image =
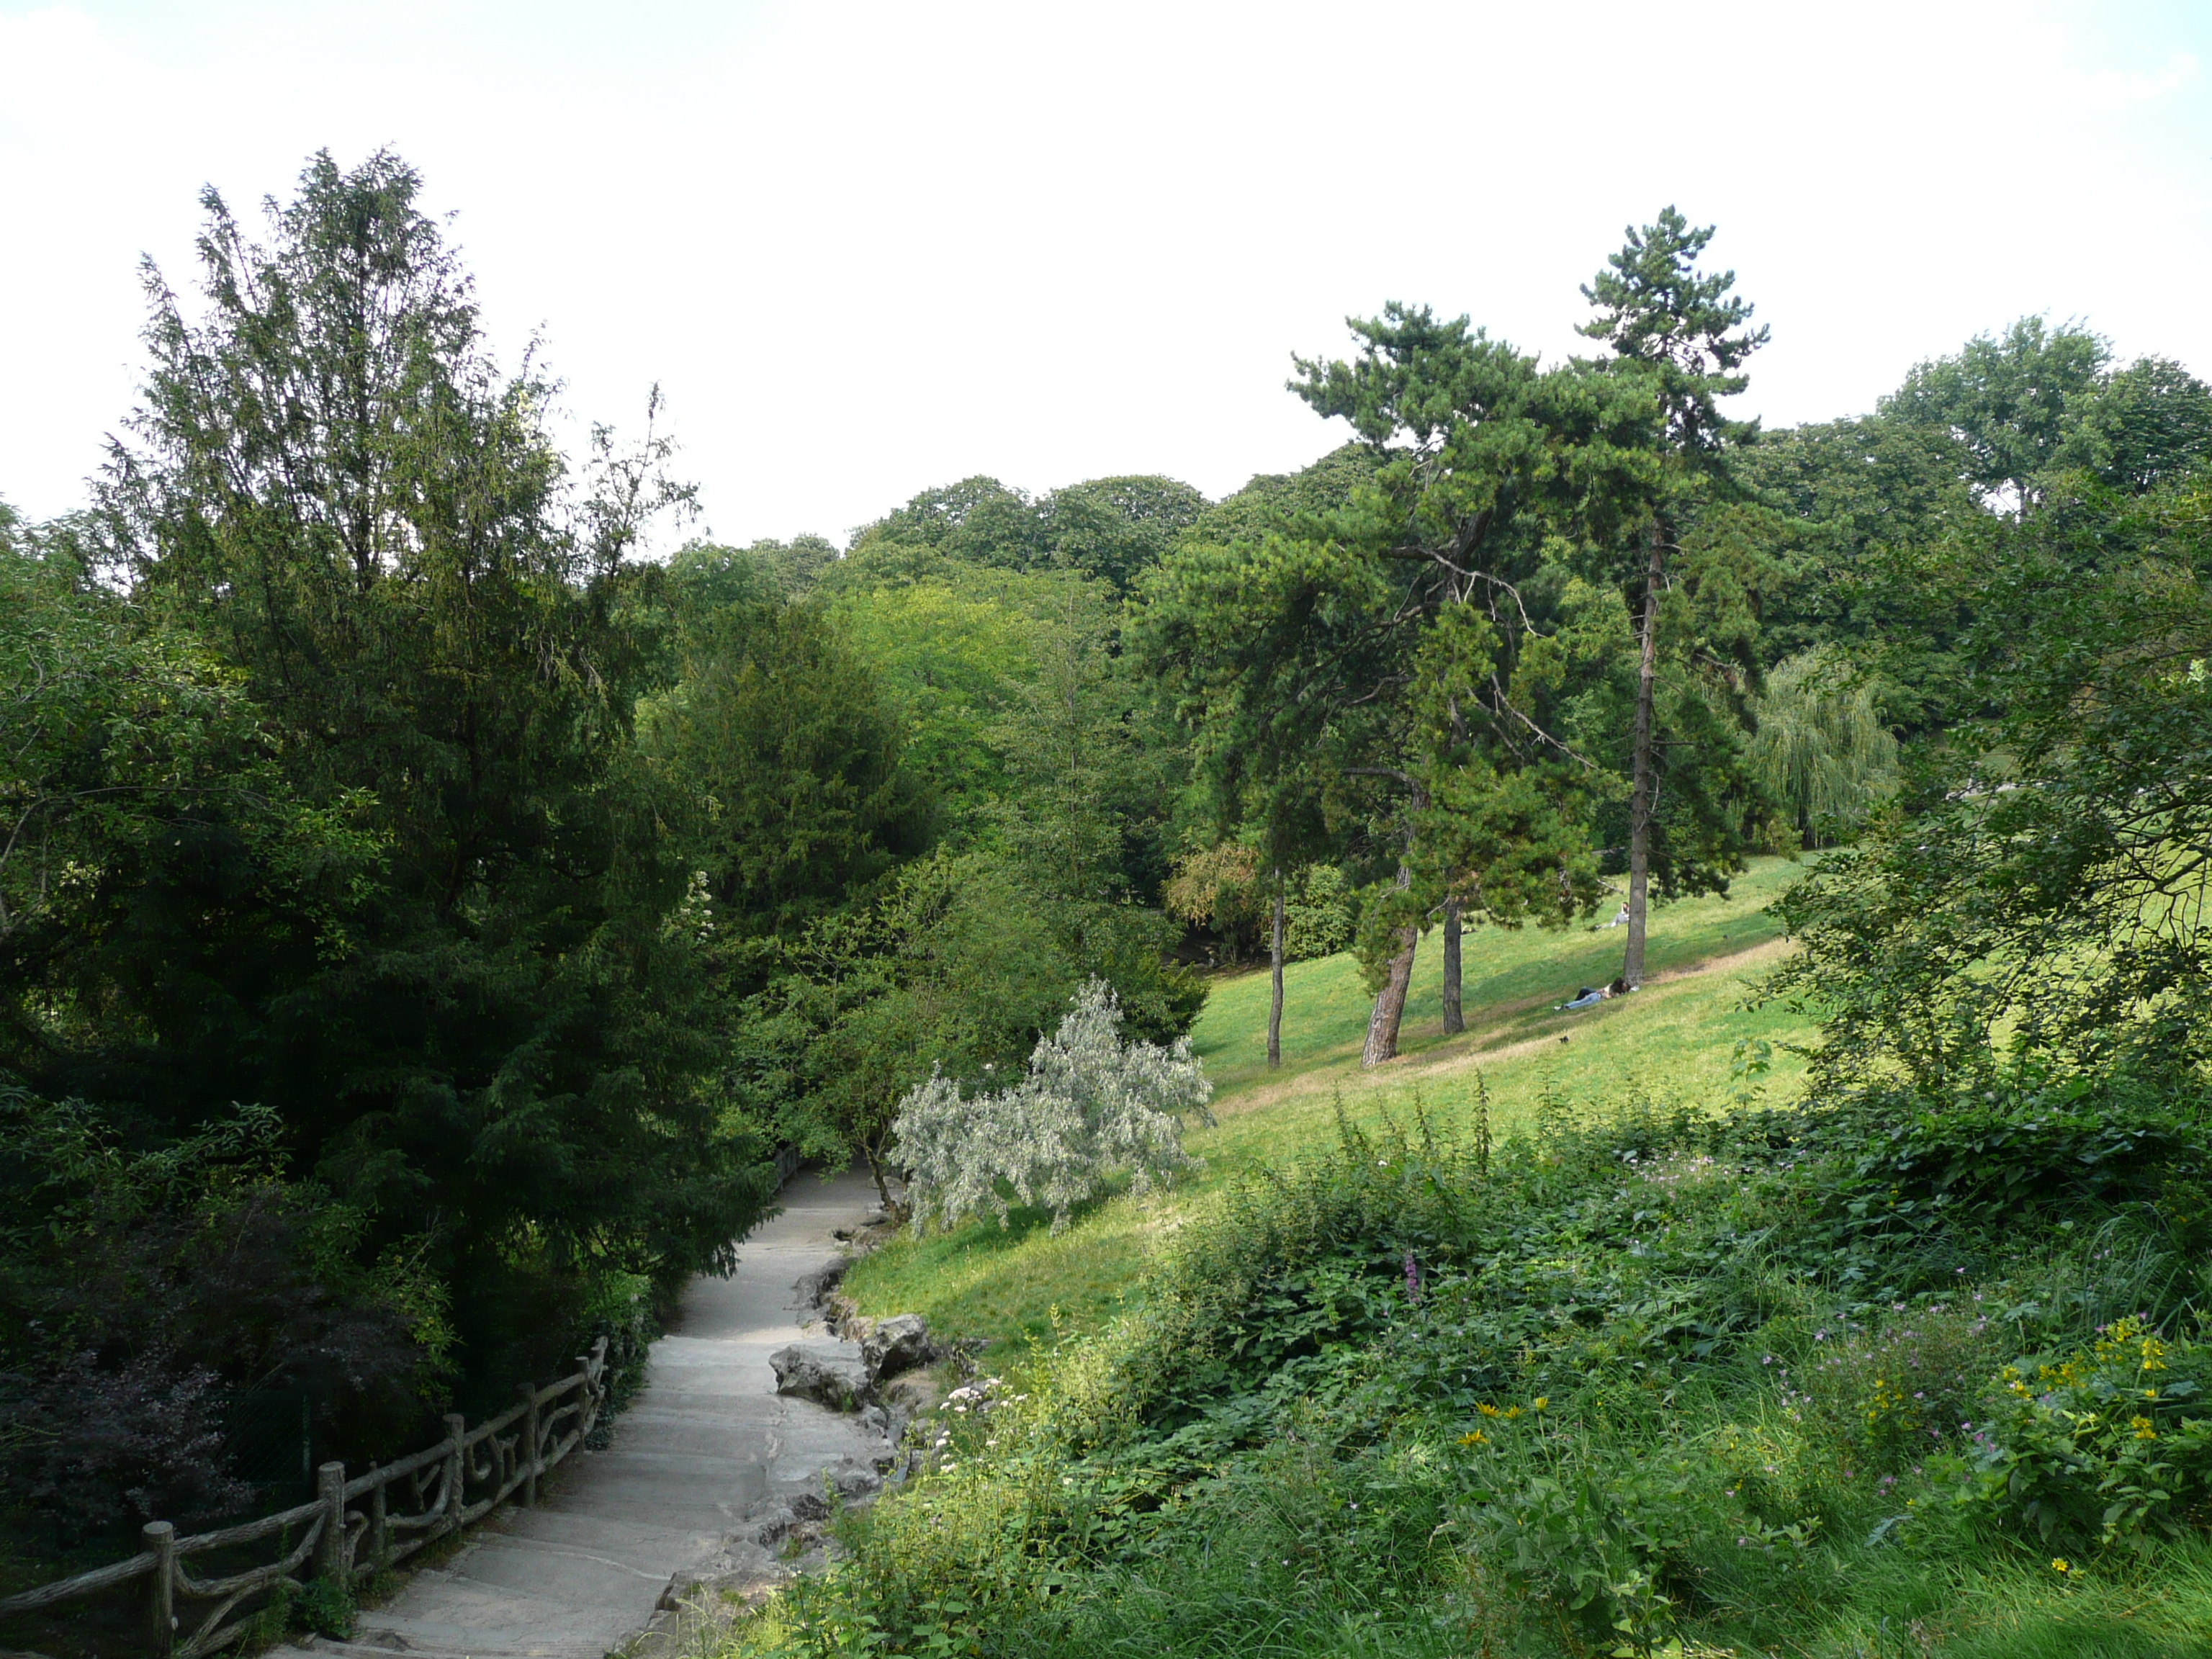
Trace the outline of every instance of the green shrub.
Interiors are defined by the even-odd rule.
[[[1576,1614],[1593,1638],[1613,1632],[1635,1651],[1646,1652],[1674,1626],[1680,1603],[1667,1586],[1680,1577],[1692,1537],[1712,1526],[1711,1484],[1689,1461],[1610,1456],[1585,1447],[1546,1472],[1520,1474],[1467,1509],[1462,1525],[1465,1547],[1512,1582]]]
[[[1338,866],[1316,863],[1298,871],[1285,900],[1285,960],[1294,962],[1325,957],[1347,949],[1358,927],[1355,889]]]
[[[349,1586],[341,1582],[318,1577],[302,1585],[291,1604],[291,1619],[295,1628],[342,1641],[352,1638],[359,1612]]]
[[[1992,1382],[1988,1420],[1975,1438],[1960,1501],[2009,1527],[2033,1530],[2039,1541],[2069,1547],[2141,1548],[2150,1534],[2181,1535],[2192,1508],[2212,1497],[2212,1407],[2203,1379],[2212,1378],[2212,1345],[2188,1338],[2166,1338],[2131,1318],[2110,1326],[2091,1344],[2043,1364],[2007,1365]]]
[[[602,1335],[607,1339],[605,1396],[601,1413],[602,1431],[613,1417],[625,1409],[643,1384],[650,1344],[659,1334],[660,1322],[655,1314],[655,1282],[650,1275],[607,1268],[586,1280],[586,1294],[575,1318],[578,1352],[585,1352]],[[594,1443],[604,1442],[605,1433],[595,1429]]]

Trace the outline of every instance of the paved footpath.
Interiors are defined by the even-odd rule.
[[[770,1581],[779,1571],[769,1553],[740,1529],[748,1511],[773,1496],[820,1490],[823,1469],[872,1464],[888,1447],[857,1419],[776,1395],[769,1354],[803,1336],[793,1285],[838,1255],[833,1229],[856,1227],[877,1200],[865,1173],[824,1182],[804,1172],[782,1194],[783,1212],[745,1239],[732,1279],[696,1279],[687,1294],[679,1330],[653,1345],[645,1389],[615,1422],[609,1451],[571,1455],[536,1509],[512,1508],[483,1523],[442,1567],[422,1569],[392,1601],[365,1612],[352,1643],[316,1642],[319,1652],[415,1652],[484,1659],[599,1659],[647,1625],[671,1585],[704,1577]]]

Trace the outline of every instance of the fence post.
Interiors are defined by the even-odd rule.
[[[597,1425],[606,1392],[605,1373],[608,1339],[603,1335],[596,1340],[591,1351],[576,1358],[582,1372],[581,1395],[583,1405],[579,1415],[579,1443],[580,1447]]]
[[[460,1413],[448,1413],[444,1416],[448,1443],[446,1468],[447,1504],[443,1524],[437,1530],[437,1536],[456,1530],[461,1524],[461,1512],[464,1506],[464,1487],[465,1459],[463,1445],[465,1431],[465,1419]]]
[[[318,1466],[318,1500],[322,1510],[322,1531],[317,1543],[314,1558],[315,1575],[343,1587],[349,1578],[344,1492],[345,1467],[342,1462],[330,1462]]]
[[[526,1507],[536,1505],[540,1470],[540,1416],[538,1391],[534,1384],[525,1381],[516,1389],[525,1406],[522,1425],[522,1437],[525,1462],[522,1470],[522,1502]]]
[[[390,1534],[388,1511],[388,1481],[380,1478],[371,1493],[371,1510],[368,1539],[370,1549],[370,1571],[372,1575],[384,1573],[390,1565]]]
[[[175,1553],[173,1523],[163,1521],[146,1523],[142,1528],[142,1542],[154,1559],[148,1599],[146,1641],[152,1659],[167,1659],[173,1648],[175,1625],[173,1608]]]

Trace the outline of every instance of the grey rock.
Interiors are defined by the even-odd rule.
[[[862,1357],[872,1382],[896,1375],[934,1358],[937,1351],[930,1339],[926,1322],[917,1314],[898,1314],[879,1321],[862,1340]]]
[[[842,1281],[850,1266],[849,1259],[841,1258],[830,1262],[817,1270],[800,1276],[793,1285],[796,1304],[802,1309],[818,1308]],[[850,1230],[839,1230],[832,1236],[841,1236]]]
[[[798,1524],[799,1518],[790,1504],[778,1504],[768,1509],[757,1520],[753,1528],[753,1534],[758,1544],[764,1547],[774,1547]]]
[[[828,1498],[820,1492],[805,1492],[794,1495],[789,1501],[790,1511],[797,1521],[802,1522],[819,1522],[826,1519],[830,1512]]]
[[[841,1499],[849,1504],[871,1498],[882,1490],[882,1479],[872,1470],[860,1468],[852,1468],[838,1471],[833,1478],[834,1487]]]
[[[837,1411],[854,1410],[866,1401],[872,1379],[863,1361],[851,1357],[844,1345],[800,1343],[777,1351],[769,1357],[778,1394],[816,1401]]]

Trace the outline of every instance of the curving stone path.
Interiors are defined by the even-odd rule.
[[[600,1659],[642,1630],[675,1592],[702,1578],[735,1587],[774,1583],[784,1571],[743,1522],[772,1499],[821,1491],[823,1470],[872,1469],[890,1447],[865,1420],[775,1394],[769,1353],[804,1336],[793,1285],[839,1255],[833,1230],[856,1227],[877,1201],[864,1173],[825,1182],[803,1173],[782,1194],[783,1213],[746,1238],[733,1279],[696,1280],[687,1294],[679,1329],[653,1345],[645,1389],[614,1425],[611,1449],[570,1458],[535,1509],[514,1508],[483,1522],[442,1566],[421,1570],[390,1603],[366,1611],[351,1643],[314,1642],[317,1651],[380,1656],[401,1650],[469,1659]]]

